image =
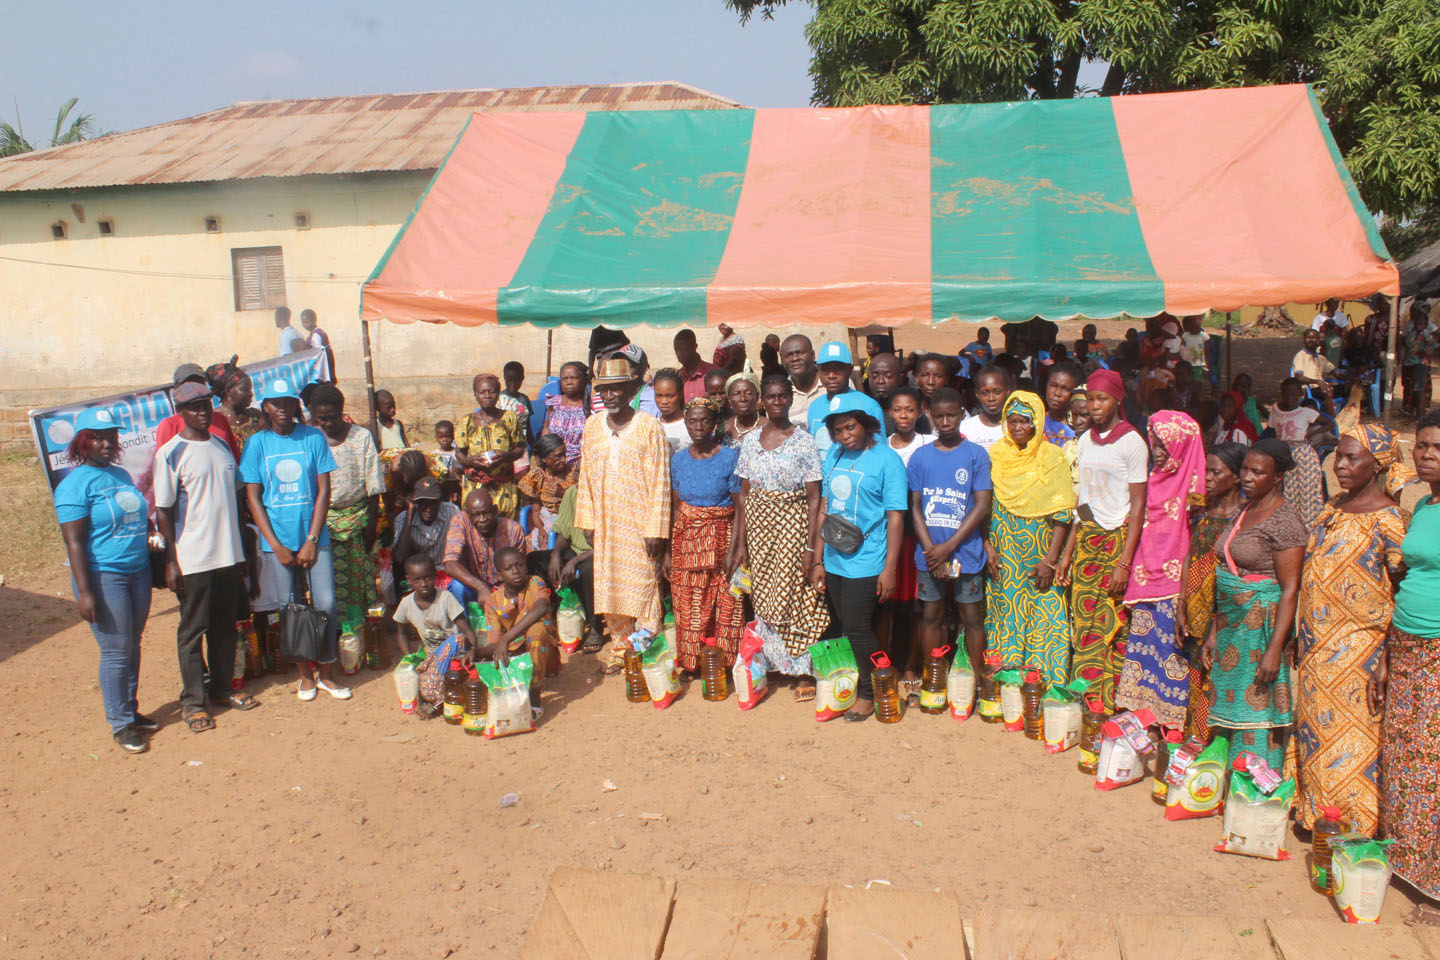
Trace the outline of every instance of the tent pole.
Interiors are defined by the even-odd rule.
[[[368,426],[378,448],[380,440],[378,430],[378,416],[376,410],[375,387],[372,360],[372,348],[368,322],[361,318],[362,350],[368,401],[367,409],[369,418]]]
[[[546,381],[548,382],[552,374],[553,336],[553,328],[547,330],[546,368]]]
[[[1386,357],[1384,366],[1385,390],[1383,422],[1387,428],[1391,423],[1394,394],[1394,378],[1397,337],[1399,322],[1399,312],[1400,296],[1391,297],[1391,314],[1387,337]]]
[[[1227,391],[1233,383],[1232,366],[1232,321],[1231,312],[1227,310],[1226,315],[1225,340],[1225,386]]]

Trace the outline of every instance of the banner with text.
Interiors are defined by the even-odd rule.
[[[152,472],[158,425],[174,412],[168,385],[147,388],[93,400],[81,401],[29,412],[31,432],[52,491],[73,467],[66,450],[74,434],[74,419],[84,410],[99,407],[108,408],[119,427],[119,438],[122,451],[120,465],[128,472],[147,499],[151,500]],[[313,349],[240,366],[252,379],[256,398],[260,397],[267,386],[276,379],[289,379],[299,388],[331,377],[324,349]]]

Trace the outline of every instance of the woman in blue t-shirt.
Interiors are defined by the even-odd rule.
[[[838,395],[825,423],[833,442],[823,462],[822,514],[839,517],[858,527],[864,538],[857,550],[844,554],[827,542],[823,549],[823,560],[814,561],[811,576],[813,586],[828,593],[830,604],[852,646],[859,672],[856,701],[845,714],[848,721],[866,721],[874,711],[870,656],[878,649],[873,628],[878,605],[888,601],[895,592],[904,511],[907,507],[908,489],[905,467],[899,455],[885,444],[875,444],[882,425],[862,407],[869,398],[855,391]]]
[[[349,699],[352,693],[334,678],[338,617],[336,606],[332,549],[326,522],[330,499],[330,475],[337,467],[324,434],[318,429],[300,422],[300,400],[288,380],[273,380],[266,388],[261,406],[269,427],[251,437],[243,450],[238,478],[245,483],[249,510],[261,536],[259,556],[259,577],[264,595],[297,599],[307,585],[311,606],[329,615],[329,628],[321,642],[318,677],[306,663],[297,663],[300,679],[297,695],[302,702],[315,699],[318,687],[337,699]]]
[[[71,462],[78,463],[57,487],[53,498],[71,569],[74,593],[81,617],[89,624],[100,649],[99,682],[105,711],[115,742],[127,752],[140,753],[149,749],[144,735],[159,728],[156,722],[138,712],[137,691],[140,660],[139,641],[149,613],[152,585],[148,543],[148,504],[119,462],[121,457],[117,425],[108,409],[92,408],[76,417],[76,430],[68,451]]]

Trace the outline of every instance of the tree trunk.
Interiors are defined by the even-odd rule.
[[[1075,94],[1078,72],[1082,62],[1082,55],[1080,50],[1073,50],[1066,53],[1060,64],[1059,82],[1056,88],[1055,96],[1060,99],[1068,99],[1073,98]]]
[[[1101,89],[1101,96],[1118,96],[1122,91],[1125,78],[1125,70],[1111,63]]]

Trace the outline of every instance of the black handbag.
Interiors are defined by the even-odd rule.
[[[330,617],[323,611],[317,610],[309,603],[303,571],[297,567],[292,570],[292,590],[286,603],[281,609],[281,629],[280,652],[282,657],[291,662],[325,662],[328,658],[324,655],[329,647]]]

